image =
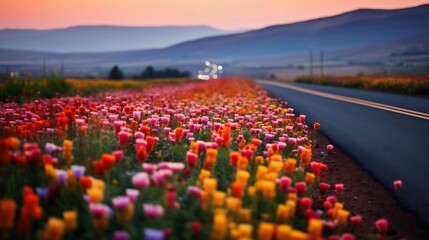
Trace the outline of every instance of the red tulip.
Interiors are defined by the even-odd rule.
[[[230,152],[230,156],[229,154],[230,160],[230,164],[235,167],[237,166],[237,163],[239,159],[241,156],[242,155],[238,152]]]
[[[393,182],[395,189],[401,189],[402,187],[402,181],[401,180],[397,180]]]
[[[321,195],[324,195],[327,191],[328,189],[329,191],[330,186],[331,185],[325,182],[321,182],[319,185],[319,190]]]
[[[297,189],[298,194],[304,193],[307,189],[306,183],[304,182],[296,182],[295,185],[296,191]]]
[[[147,152],[151,152],[153,149],[155,145],[156,140],[155,138],[151,136],[147,136],[146,138],[147,144],[146,149],[147,147]]]
[[[350,233],[345,233],[343,234],[341,239],[344,240],[355,240],[356,238],[354,234]]]
[[[326,211],[332,208],[332,203],[331,202],[326,200],[323,204],[324,207]]]
[[[192,235],[198,235],[200,232],[201,234],[202,226],[201,222],[197,221],[195,221],[191,223],[191,227]]]
[[[312,199],[307,197],[305,197],[301,199],[300,204],[301,208],[304,210],[310,208],[311,208],[312,204]]]
[[[188,164],[190,168],[194,168],[196,167],[198,155],[192,152],[188,151],[186,155],[186,159]]]
[[[387,233],[388,229],[388,223],[387,219],[380,219],[376,221],[375,225],[378,232],[383,235]]]
[[[105,168],[108,169],[112,168],[114,166],[116,159],[116,157],[112,154],[102,154],[101,159],[103,162]]]
[[[84,177],[81,177],[80,181],[81,187],[85,189],[89,189],[91,187],[92,183],[92,182],[91,178],[87,176],[82,176]]]
[[[355,216],[352,216],[350,219],[351,225],[356,227],[356,226],[360,225],[360,224],[362,221],[362,217],[359,215]]]
[[[344,190],[344,184],[338,183],[340,184],[335,184],[335,191],[339,194],[341,194]]]

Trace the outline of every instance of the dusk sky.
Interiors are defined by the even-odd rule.
[[[59,28],[80,25],[115,25],[138,26],[183,25],[207,25],[223,29],[252,29],[277,24],[287,23],[332,15],[360,8],[379,8],[388,9],[408,7],[429,3],[429,0],[219,0],[215,1],[193,0],[159,0],[155,1],[141,0],[9,0],[1,0],[0,7],[0,29],[9,28],[35,28],[40,29]]]

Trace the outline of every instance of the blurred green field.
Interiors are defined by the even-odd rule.
[[[11,101],[21,103],[39,98],[50,98],[58,96],[71,96],[73,95],[88,96],[99,92],[111,90],[142,89],[146,88],[155,84],[177,84],[186,82],[199,81],[199,80],[191,78],[168,78],[144,80],[122,80],[118,81],[101,79],[97,80],[89,79],[66,79],[56,76],[51,76],[37,79],[31,77],[19,78],[10,78],[0,83],[0,102],[9,102]]]

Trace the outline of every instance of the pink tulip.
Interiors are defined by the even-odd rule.
[[[129,233],[125,231],[116,231],[115,230],[113,239],[116,240],[129,240],[130,238]]]
[[[291,178],[287,177],[288,176],[284,176],[280,178],[280,189],[285,192],[287,192],[287,191],[289,187],[291,182],[292,182]]]
[[[150,174],[154,172],[158,167],[156,164],[144,163],[143,162],[142,167],[143,171]]]
[[[337,200],[337,198],[335,196],[331,195],[332,196],[328,196],[326,199],[326,200],[331,202],[333,205]]]
[[[143,139],[145,135],[145,134],[139,131],[138,131],[134,133],[134,138],[137,139]]]
[[[158,218],[162,216],[163,216],[164,212],[164,208],[160,205],[154,204],[143,204],[143,211],[145,215],[146,216],[150,218]]]
[[[136,202],[140,192],[138,190],[134,189],[126,189],[126,194],[129,199],[132,203],[135,203]]]
[[[150,181],[149,176],[146,172],[141,172],[136,174],[135,174],[132,179],[132,182],[135,187],[140,188],[148,187],[150,185]]]
[[[124,196],[120,196],[112,198],[112,205],[117,209],[123,209],[127,207],[131,202],[129,198],[130,197]]]
[[[122,159],[124,155],[123,151],[122,150],[118,150],[111,153],[115,156],[116,161],[118,161]]]
[[[199,188],[195,186],[188,186],[187,191],[189,195],[194,196],[198,198],[200,198],[202,195],[202,190]]]
[[[131,138],[131,133],[124,131],[120,131],[118,134],[118,141],[120,145],[123,145],[129,142]]]
[[[334,147],[332,146],[334,145],[329,144],[328,146],[327,144],[327,149],[328,151],[332,151]]]

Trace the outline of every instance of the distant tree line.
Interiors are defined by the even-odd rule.
[[[133,78],[138,80],[141,79],[167,78],[186,78],[191,76],[190,72],[188,71],[181,71],[177,69],[173,68],[167,68],[159,70],[155,70],[153,66],[148,66],[138,75],[134,75]],[[113,66],[109,73],[108,78],[108,79],[115,80],[120,80],[124,79],[124,75],[121,69],[116,65],[114,66]]]
[[[191,76],[190,72],[186,71],[181,71],[177,69],[173,68],[167,68],[159,70],[155,70],[153,66],[147,66],[144,71],[142,71],[140,75],[135,75],[134,78],[137,79],[144,79],[165,78],[184,78],[189,77]]]
[[[124,77],[124,75],[121,69],[116,65],[114,66],[113,66],[109,73],[108,78],[108,79],[113,80],[122,80]]]

